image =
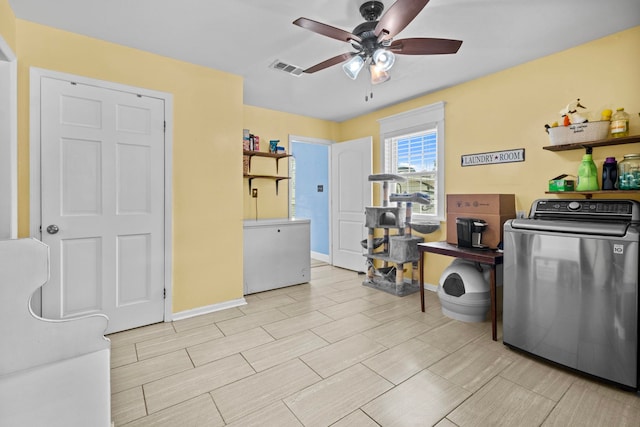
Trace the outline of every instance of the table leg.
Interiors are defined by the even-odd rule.
[[[493,341],[497,341],[497,301],[496,278],[496,265],[491,265],[490,276],[490,285],[491,311],[492,333],[492,337]]]
[[[423,273],[423,264],[424,252],[420,250],[419,263],[419,267],[418,265],[419,273],[419,285],[420,289],[421,307],[421,311],[425,313],[425,303]]]

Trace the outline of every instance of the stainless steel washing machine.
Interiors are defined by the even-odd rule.
[[[506,345],[634,390],[638,390],[638,274],[640,230],[640,203],[633,200],[535,200],[528,218],[509,220],[504,224],[503,341]]]

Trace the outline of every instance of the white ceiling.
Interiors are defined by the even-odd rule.
[[[17,18],[27,20],[239,75],[244,78],[244,104],[340,122],[408,99],[454,85],[572,47],[640,24],[640,0],[431,0],[418,16],[395,38],[422,37],[448,38],[464,40],[456,55],[412,56],[398,55],[389,81],[373,87],[374,97],[365,103],[365,95],[371,91],[368,76],[364,70],[356,81],[350,80],[338,65],[318,72],[297,77],[268,68],[276,60],[306,68],[334,56],[354,50],[348,44],[316,34],[292,24],[297,17],[304,17],[349,31],[364,21],[358,10],[363,0],[56,0],[8,0]],[[615,62],[614,58],[593,58],[597,60]],[[384,0],[386,11],[394,0]],[[576,70],[589,64],[576,64]]]

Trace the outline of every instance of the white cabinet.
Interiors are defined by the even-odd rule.
[[[50,427],[85,426],[107,427],[111,425],[110,341],[103,336],[109,321],[102,313],[59,320],[51,320],[36,316],[31,309],[34,292],[47,282],[49,273],[49,247],[34,239],[0,240],[0,336],[2,340],[2,349],[0,353],[0,426],[46,426]]]
[[[244,293],[249,294],[308,282],[310,278],[310,219],[268,219],[264,220],[244,220],[243,244],[244,252],[243,258]]]

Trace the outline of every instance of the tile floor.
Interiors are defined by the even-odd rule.
[[[112,415],[116,426],[396,426],[640,426],[640,397],[578,376],[516,353],[490,338],[490,323],[473,324],[452,320],[442,315],[436,294],[427,291],[427,313],[420,313],[419,294],[399,298],[361,285],[363,275],[325,265],[313,266],[311,283],[247,296],[247,305],[171,323],[157,324],[112,335]]]

